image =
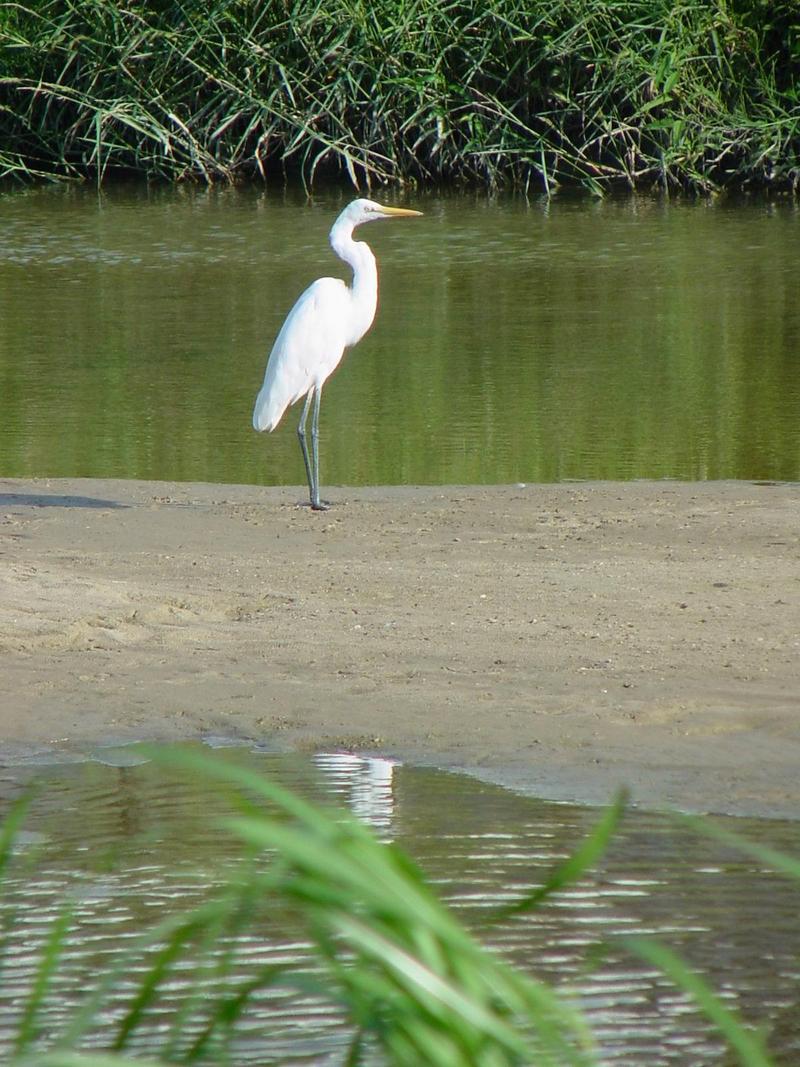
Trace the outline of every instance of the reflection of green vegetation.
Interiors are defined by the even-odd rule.
[[[48,996],[73,996],[65,977],[70,912],[65,908],[52,925],[18,1019],[15,1066],[24,1067],[114,1067],[128,1050],[145,1051],[155,1043],[160,1063],[236,1063],[236,1039],[262,991],[280,986],[331,1001],[341,1010],[352,1035],[345,1063],[356,1065],[377,1052],[387,1064],[462,1067],[520,1064],[587,1065],[599,1063],[588,1026],[570,998],[510,967],[480,946],[437,899],[414,864],[395,846],[381,843],[357,820],[321,808],[240,765],[188,752],[159,757],[168,765],[237,791],[240,816],[227,820],[230,833],[245,845],[248,855],[224,891],[205,904],[144,932],[135,947],[123,948],[83,990],[82,999],[62,1033],[44,1032]],[[700,978],[668,950],[648,939],[633,939],[628,947],[662,970],[691,997],[747,1067],[769,1067],[760,1036],[745,1027]],[[258,931],[278,906],[302,924],[319,964],[317,971],[292,972],[286,964],[260,966],[244,980],[235,976],[235,941],[246,930]],[[539,889],[497,911],[497,919],[528,910],[577,881],[599,859],[616,829],[624,806],[621,797],[603,815],[585,842],[554,870]],[[797,862],[724,833],[724,840],[790,876],[800,877]],[[184,1001],[170,1020],[158,1014],[161,991],[174,982],[177,971],[183,976]],[[11,847],[25,808],[18,804],[0,833],[0,876],[10,861]],[[111,1054],[78,1055],[70,1050],[106,1039]],[[109,995],[122,984],[126,992],[124,1009],[108,1012]],[[3,944],[13,942],[13,914]],[[158,1018],[157,1037],[151,1029],[154,1013]]]
[[[322,475],[324,484],[458,484],[642,478],[800,478],[800,377],[797,370],[796,215],[787,207],[669,204],[636,198],[595,204],[563,198],[546,206],[505,197],[489,206],[456,197],[419,203],[428,213],[412,235],[373,228],[369,235],[380,261],[382,298],[375,327],[326,385],[322,408]],[[5,197],[6,244],[0,262],[0,475],[140,478],[299,485],[305,480],[295,432],[297,408],[271,436],[254,434],[249,420],[270,344],[292,301],[312,278],[324,273],[346,274],[326,247],[326,234],[340,202],[324,198],[311,209],[248,191],[85,192],[55,189]]]
[[[370,180],[468,178],[492,186],[506,179],[543,186],[574,178],[596,189],[609,182],[679,184],[702,188],[747,181],[776,186],[797,184],[800,113],[795,79],[800,23],[795,0],[721,2],[650,0],[498,0],[482,5],[399,0],[263,3],[252,0],[187,0],[140,4],[86,0],[44,0],[32,5],[0,5],[1,85],[5,171],[103,176],[116,170],[208,180],[294,168],[310,182],[317,170],[333,167],[360,183]]]

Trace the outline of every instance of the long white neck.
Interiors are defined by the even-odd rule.
[[[355,241],[352,236],[353,226],[347,221],[336,221],[330,233],[330,244],[337,256],[349,265],[353,272],[352,286],[349,290],[351,315],[348,329],[347,346],[353,346],[367,331],[373,322],[377,308],[378,290],[378,277],[376,260],[368,245],[364,242]]]

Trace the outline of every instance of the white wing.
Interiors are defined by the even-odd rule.
[[[257,398],[253,415],[253,427],[259,431],[271,431],[277,426],[287,408],[315,387],[320,387],[342,359],[351,315],[351,294],[342,279],[322,278],[314,282],[299,298],[287,317],[275,341],[268,362],[263,384]]]

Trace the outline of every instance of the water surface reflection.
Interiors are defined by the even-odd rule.
[[[316,758],[313,766],[303,761],[240,751],[236,757],[310,796],[334,795],[411,854],[470,925],[520,967],[577,990],[604,1050],[604,1063],[714,1066],[730,1062],[715,1036],[666,980],[613,944],[617,934],[656,934],[687,958],[746,1019],[765,1024],[773,1052],[786,1064],[800,1058],[800,940],[796,885],[763,870],[741,854],[699,837],[668,817],[632,812],[599,869],[533,914],[487,930],[481,923],[488,910],[538,885],[554,864],[564,858],[598,817],[591,809],[539,801],[457,776],[337,752]],[[237,855],[216,822],[229,805],[203,781],[177,781],[164,770],[124,758],[48,769],[26,830],[38,844],[25,848],[7,890],[5,909],[15,908],[1,998],[0,1041],[9,1033],[22,990],[30,987],[38,954],[65,896],[75,900],[75,926],[58,1000],[47,1005],[48,1026],[57,1031],[78,995],[139,931],[196,902],[228,876]],[[335,1011],[319,1000],[278,988],[260,995],[243,1028],[236,1055],[239,1063],[339,1063],[346,1039]],[[309,967],[301,930],[279,913],[270,928],[257,938],[250,930],[236,939],[237,978],[270,961]],[[765,843],[798,853],[797,824],[731,819],[737,829]],[[192,978],[183,970],[171,981],[151,1020],[150,1040],[171,1021]],[[2,788],[6,798],[18,791],[23,774],[19,768],[5,770]],[[609,947],[599,960],[592,948],[603,940]]]
[[[640,198],[601,202],[563,196],[549,203],[454,196],[413,198],[427,215],[410,226],[373,225],[367,233],[381,267],[381,304],[374,329],[347,358],[326,389],[322,418],[324,480],[327,484],[498,483],[608,478],[800,478],[800,298],[795,279],[799,213],[792,204],[676,203]],[[296,296],[315,276],[348,273],[327,248],[327,230],[349,194],[323,193],[309,205],[302,197],[249,190],[37,189],[0,196],[4,238],[0,253],[0,475],[100,476],[301,485],[305,479],[294,433],[295,411],[268,440],[253,433],[249,417],[272,339]]]

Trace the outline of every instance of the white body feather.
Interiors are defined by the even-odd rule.
[[[341,308],[350,295],[344,282],[338,279],[322,278],[314,282],[298,299],[279,332],[270,355],[263,384],[256,401],[253,417],[254,428],[258,431],[272,431],[278,424],[287,408],[316,387],[320,387],[338,365],[344,352],[346,339],[341,320],[333,312]]]
[[[277,426],[288,407],[322,385],[339,364],[346,348],[356,344],[372,325],[377,307],[378,287],[377,268],[374,256],[366,243],[352,240],[352,230],[361,220],[352,209],[369,201],[355,201],[340,215],[330,233],[330,242],[336,254],[353,268],[352,288],[341,280],[327,277],[313,282],[298,299],[281,328],[270,354],[262,387],[256,400],[253,417],[254,428],[259,431],[271,431]]]

